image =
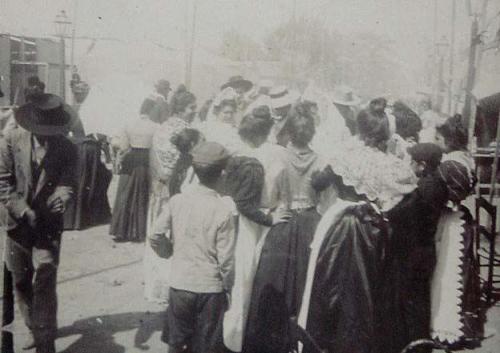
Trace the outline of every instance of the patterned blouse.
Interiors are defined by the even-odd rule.
[[[168,181],[171,176],[179,156],[179,152],[175,146],[171,142],[171,138],[184,129],[189,127],[189,124],[185,121],[177,117],[172,116],[159,127],[158,131],[154,134],[152,144],[150,160],[151,170],[151,176],[153,180],[158,179],[164,182]]]

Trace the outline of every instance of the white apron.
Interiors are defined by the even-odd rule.
[[[229,310],[224,314],[223,329],[224,345],[233,352],[241,352],[248,314],[254,279],[259,261],[262,248],[267,234],[270,228],[260,225],[241,215],[239,217],[239,229],[235,249],[235,276],[234,283],[231,294],[231,301]]]
[[[462,220],[463,212],[459,210],[455,210],[447,209],[442,215],[436,232],[437,250],[437,262],[432,281],[431,288],[431,329],[432,337],[437,339],[443,342],[454,343],[460,340],[464,335],[463,331],[464,326],[461,315],[462,308],[461,308],[464,285],[462,282],[462,259],[464,247],[463,238],[463,230],[464,221]]]
[[[239,226],[235,249],[235,279],[231,294],[231,301],[229,309],[224,315],[223,326],[223,337],[225,346],[233,352],[238,352],[242,350],[243,339],[246,327],[254,279],[265,239],[270,228],[258,224],[241,215],[239,215]],[[284,203],[278,198],[284,197],[283,182],[280,178],[285,169],[283,159],[285,148],[265,143],[257,149],[246,151],[245,155],[257,158],[264,168],[265,172],[265,180],[261,205],[274,207]]]

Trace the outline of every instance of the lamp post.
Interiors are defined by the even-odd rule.
[[[65,55],[65,37],[68,36],[69,30],[72,23],[67,16],[65,11],[61,10],[57,15],[54,22],[55,26],[56,35],[60,38],[60,78],[61,96],[64,100],[66,99],[65,94],[66,85],[65,74],[65,68],[66,64]]]

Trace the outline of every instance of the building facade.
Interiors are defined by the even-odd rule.
[[[64,92],[61,83],[61,44],[57,41],[47,38],[41,38],[25,37],[8,34],[0,34],[0,66],[1,86],[5,95],[1,105],[19,105],[25,102],[24,91],[28,77],[35,75],[39,76],[40,80],[44,82],[46,86],[46,92],[60,95]],[[65,73],[66,85],[69,74]],[[64,69],[68,70],[68,66]]]

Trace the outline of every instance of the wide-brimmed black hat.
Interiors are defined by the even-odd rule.
[[[15,118],[18,124],[23,128],[35,134],[47,136],[60,135],[65,135],[69,133],[71,127],[77,118],[76,112],[59,97],[52,94],[42,94],[36,96],[33,100],[25,104],[18,109],[15,114]]]
[[[246,92],[250,90],[253,86],[252,82],[243,78],[243,77],[239,75],[237,76],[233,76],[229,78],[228,82],[221,86],[221,90],[222,90],[228,87],[231,87],[235,89],[237,88],[241,88]]]

